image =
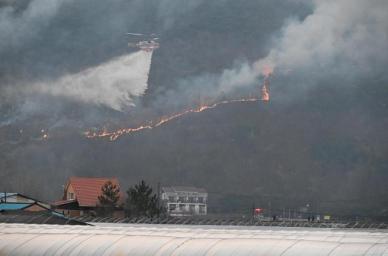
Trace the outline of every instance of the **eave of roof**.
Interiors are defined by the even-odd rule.
[[[74,199],[70,199],[72,200],[62,200],[56,201],[51,204],[54,206],[61,206],[70,204],[78,202]]]

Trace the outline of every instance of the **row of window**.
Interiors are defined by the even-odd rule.
[[[168,210],[171,211],[177,211],[175,210],[182,211],[195,212],[195,205],[191,203],[187,209],[186,204],[169,204]],[[199,205],[199,213],[206,213],[206,206],[204,205]]]
[[[169,196],[168,199],[169,202],[180,202],[197,203],[195,202],[202,203],[206,203],[206,199],[203,197],[188,197],[178,196],[180,197]]]

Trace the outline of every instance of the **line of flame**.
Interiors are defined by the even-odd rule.
[[[269,89],[269,77],[271,76],[266,76],[264,82],[263,87],[262,85],[261,96],[261,100],[265,101],[269,101],[270,100]]]
[[[102,131],[101,133],[88,131],[84,133],[87,138],[104,138],[108,137],[110,141],[114,141],[119,137],[123,135],[141,131],[143,130],[156,128],[168,122],[178,118],[185,115],[192,113],[197,113],[202,112],[209,109],[212,109],[220,105],[238,102],[253,102],[263,100],[258,98],[247,98],[243,99],[225,100],[209,105],[201,106],[197,108],[185,110],[185,111],[174,114],[170,116],[164,117],[158,122],[152,125],[142,125],[138,127],[132,128],[124,128],[113,131]]]

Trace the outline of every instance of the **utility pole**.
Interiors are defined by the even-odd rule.
[[[158,206],[157,216],[159,219],[160,215],[160,182],[158,182],[157,185],[157,208]]]
[[[271,207],[272,209],[271,201],[270,199],[268,203],[269,209],[269,218],[272,218],[272,210]]]
[[[251,216],[252,223],[253,223],[255,216],[255,205],[256,204],[252,203]]]

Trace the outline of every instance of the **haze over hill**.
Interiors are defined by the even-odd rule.
[[[387,2],[382,0],[302,1],[290,0],[196,1],[192,2],[171,0],[123,1],[24,0],[26,1],[0,1],[0,189],[24,192],[50,200],[60,197],[61,186],[68,176],[118,176],[125,188],[143,179],[153,183],[204,186],[209,192],[213,211],[242,212],[254,203],[266,207],[270,201],[274,208],[291,207],[296,208],[310,202],[318,210],[337,213],[387,215],[388,147],[388,79],[385,68],[388,63]],[[251,95],[258,95],[263,64],[274,67],[274,75],[271,79],[271,103],[234,103],[203,112],[190,114],[155,129],[121,137],[114,142],[100,139],[91,140],[84,138],[82,131],[93,129],[131,127],[199,104]],[[157,33],[162,47],[153,53],[148,84],[133,82],[120,68],[108,76],[83,76],[131,55],[126,32]],[[49,140],[41,140],[42,129],[49,134]],[[143,58],[145,68],[151,58]],[[43,90],[35,90],[37,83]]]

